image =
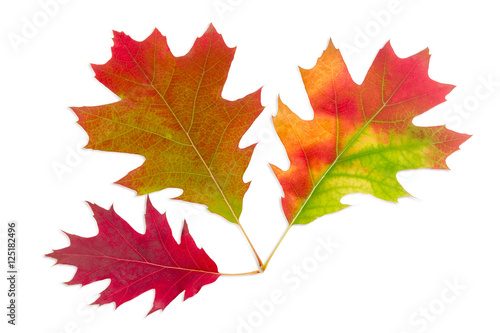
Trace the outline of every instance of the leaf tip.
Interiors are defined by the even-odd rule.
[[[181,234],[183,236],[190,236],[190,234],[188,226],[186,220],[184,220]]]
[[[124,34],[125,36],[124,32],[120,32],[115,30],[112,30],[113,38],[113,40],[117,39],[123,36]]]
[[[44,254],[44,256],[52,259],[55,259],[56,261],[53,265],[53,266],[56,265],[58,260],[55,255],[55,251],[53,248],[50,253]]]
[[[94,203],[88,202],[90,201],[85,201],[85,203],[89,206],[93,213],[93,215],[96,215],[97,211],[102,207],[100,207]]]
[[[215,27],[212,22],[210,22],[208,28],[207,27],[206,32],[213,33],[218,33]]]

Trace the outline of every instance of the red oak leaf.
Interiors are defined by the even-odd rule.
[[[180,199],[206,205],[210,211],[219,215],[234,223],[239,223],[243,197],[249,185],[244,183],[242,178],[252,155],[252,148],[242,149],[238,147],[240,139],[263,109],[260,100],[260,90],[234,101],[225,100],[221,95],[236,50],[226,46],[221,36],[211,24],[204,35],[196,40],[189,54],[176,58],[171,52],[165,37],[156,29],[146,40],[139,42],[121,32],[115,32],[111,59],[103,65],[92,65],[96,75],[96,79],[120,97],[120,101],[108,105],[72,108],[89,137],[87,148],[105,151],[138,154],[145,157],[145,163],[117,182],[142,194],[146,194],[168,188],[181,188],[183,193]]]
[[[166,216],[159,213],[152,205],[148,197],[146,211],[146,229],[145,234],[138,233],[111,208],[107,210],[96,205],[89,203],[98,225],[99,232],[96,236],[88,238],[67,234],[71,243],[69,247],[57,250],[47,256],[57,259],[57,264],[73,265],[78,268],[72,280],[66,283],[70,285],[80,284],[84,285],[110,278],[111,283],[94,303],[100,305],[114,302],[117,307],[151,289],[155,289],[155,297],[152,309],[149,314],[157,310],[162,310],[184,290],[184,300],[197,294],[202,287],[217,280],[220,274],[214,261],[201,249],[197,247],[189,231],[186,223],[184,223],[180,245],[175,241]]]
[[[285,195],[282,201],[284,212],[290,224],[307,224],[324,215],[338,211],[346,207],[340,200],[346,195],[352,193],[366,193],[388,201],[394,201],[408,194],[396,180],[396,173],[402,170],[424,168],[447,169],[446,160],[470,136],[447,130],[445,126],[419,127],[412,124],[414,117],[445,101],[445,97],[454,87],[434,81],[427,75],[430,57],[428,49],[405,59],[398,58],[389,43],[378,53],[362,84],[358,85],[352,80],[339,51],[331,43],[311,70],[300,69],[306,90],[315,113],[313,121],[302,121],[280,100],[278,114],[274,119],[275,128],[287,151],[291,164],[289,171],[283,171],[273,166],[275,173],[283,188]]]

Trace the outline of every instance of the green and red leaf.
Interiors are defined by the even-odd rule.
[[[434,81],[427,75],[430,56],[427,49],[405,59],[398,58],[388,42],[377,55],[362,84],[354,83],[339,52],[331,42],[312,70],[299,69],[315,115],[313,121],[303,121],[279,100],[277,116],[273,119],[276,130],[286,149],[291,165],[287,172],[273,166],[274,171],[284,191],[282,203],[285,214],[290,224],[307,224],[326,214],[336,212],[346,207],[340,200],[349,193],[366,193],[385,200],[394,201],[408,194],[396,179],[396,173],[401,170],[424,168],[447,169],[446,160],[470,136],[450,131],[443,126],[419,127],[412,124],[414,117],[445,101],[445,96],[455,87]]]
[[[263,109],[260,103],[260,90],[236,101],[222,99],[221,94],[236,49],[227,46],[211,24],[206,33],[197,39],[189,53],[181,57],[173,56],[163,35],[157,29],[144,41],[138,43],[123,33],[115,32],[112,58],[105,65],[92,65],[99,81],[120,97],[120,101],[109,105],[72,108],[79,118],[78,122],[90,136],[87,148],[99,150],[138,154],[146,158],[144,164],[121,179],[117,183],[135,190],[139,194],[145,194],[171,187],[184,189],[181,199],[207,205],[210,210],[232,222],[237,222],[242,209],[242,199],[249,186],[241,180],[252,155],[252,149],[241,150],[237,147],[242,136]]]

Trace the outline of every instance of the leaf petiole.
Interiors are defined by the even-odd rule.
[[[251,275],[263,273],[259,270],[256,270],[254,271],[242,273],[219,273],[219,275],[224,276],[234,276]]]
[[[275,247],[267,260],[261,267],[262,272],[264,272],[266,269],[271,259],[282,242],[290,229],[292,227],[293,223],[289,224],[289,225],[284,233]]]

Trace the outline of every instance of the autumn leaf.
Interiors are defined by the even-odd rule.
[[[238,223],[242,208],[242,199],[248,187],[241,179],[250,160],[253,149],[239,150],[238,144],[242,136],[263,109],[260,103],[260,90],[236,101],[222,99],[221,94],[236,49],[227,46],[211,24],[205,34],[196,40],[190,52],[181,58],[173,56],[163,35],[157,29],[144,41],[138,42],[121,32],[114,32],[114,45],[112,49],[112,57],[105,65],[92,65],[98,80],[121,98],[119,102],[101,106],[72,108],[79,118],[78,122],[89,135],[89,143],[85,148],[143,155],[146,159],[144,164],[121,179],[117,183],[135,190],[139,194],[145,194],[171,187],[183,189],[181,199],[205,205],[213,212],[232,222]]]
[[[284,191],[282,203],[285,214],[290,224],[306,224],[326,214],[337,212],[347,206],[340,202],[341,198],[350,193],[365,193],[389,201],[394,201],[408,194],[397,180],[396,173],[402,170],[424,168],[447,169],[446,158],[458,148],[470,136],[450,131],[443,126],[429,127],[419,127],[411,124],[414,117],[445,101],[445,96],[455,87],[434,81],[427,75],[430,56],[428,49],[405,59],[397,57],[389,43],[378,53],[362,84],[353,82],[339,51],[330,43],[315,66],[311,70],[299,69],[315,115],[313,121],[303,121],[279,100],[278,114],[274,119],[274,126],[287,151],[291,166],[287,172],[273,166],[274,171]]]
[[[155,290],[154,303],[150,313],[164,308],[184,290],[184,300],[196,295],[203,286],[215,282],[220,275],[214,261],[203,250],[198,248],[190,234],[186,223],[184,223],[180,245],[175,240],[165,214],[160,214],[153,206],[148,197],[145,217],[146,225],[145,235],[138,233],[111,208],[107,210],[96,205],[90,204],[100,232],[95,236],[88,238],[67,234],[70,240],[70,246],[54,251],[46,256],[57,259],[57,264],[72,265],[78,267],[75,276],[66,284],[73,285],[79,284],[84,285],[106,279],[111,279],[110,284],[94,303],[100,305],[114,302],[117,307],[151,289]]]

